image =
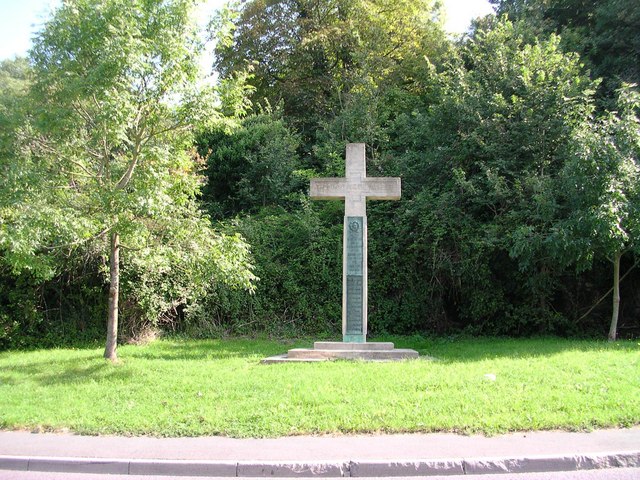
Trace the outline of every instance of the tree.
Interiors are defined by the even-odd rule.
[[[21,200],[4,214],[2,244],[7,251],[6,260],[16,269],[25,268],[37,269],[43,276],[51,276],[55,270],[54,255],[80,248],[92,248],[97,255],[108,255],[109,299],[105,358],[116,360],[121,276],[120,265],[140,266],[141,284],[161,276],[167,283],[163,287],[176,303],[185,302],[203,292],[209,282],[220,280],[249,288],[252,278],[247,261],[247,247],[239,237],[219,235],[211,229],[209,221],[199,213],[195,200],[200,185],[195,154],[190,148],[194,126],[220,117],[213,105],[213,92],[199,87],[198,54],[200,47],[192,14],[193,0],[69,0],[58,9],[37,36],[30,57],[35,76],[30,95],[32,118],[22,129],[26,151],[18,161],[30,174],[8,186]],[[172,269],[182,287],[170,287],[169,273]]]
[[[590,96],[596,86],[581,69],[577,56],[562,53],[557,36],[529,43],[511,21],[494,19],[461,46],[459,55],[451,58],[450,67],[440,74],[424,77],[424,105],[398,117],[390,136],[403,180],[404,208],[401,240],[414,259],[415,277],[423,278],[425,303],[432,302],[434,315],[484,332],[521,334],[547,332],[554,328],[563,334],[557,299],[564,288],[561,279],[566,267],[558,262],[547,238],[549,230],[568,213],[560,201],[560,182],[569,136],[591,109]]]
[[[572,138],[571,157],[563,172],[565,183],[563,190],[566,194],[571,214],[560,226],[556,241],[565,252],[570,252],[579,266],[589,265],[595,256],[605,256],[613,264],[612,313],[608,337],[610,341],[616,341],[620,301],[620,268],[622,256],[629,252],[637,252],[640,235],[640,192],[638,185],[640,178],[640,122],[638,115],[640,108],[640,94],[626,86],[618,92],[618,111],[606,112],[601,118],[593,117],[587,118]]]
[[[256,89],[252,99],[259,104],[266,98],[272,106],[284,101],[284,115],[302,137],[307,152],[311,151],[310,146],[320,123],[340,113],[348,94],[386,83],[397,84],[403,77],[398,71],[407,63],[421,63],[424,57],[440,57],[448,46],[444,33],[434,18],[439,15],[440,4],[431,0],[257,0],[247,2],[235,14],[231,41],[218,43],[215,69],[226,79],[250,67],[253,75],[251,82]]]
[[[609,99],[615,101],[616,91],[622,83],[640,83],[640,11],[635,0],[491,0],[497,7],[497,15],[507,14],[511,20],[518,21],[534,35],[548,35],[554,33],[562,37],[563,50],[578,52],[591,69],[593,78],[602,78],[601,91]]]

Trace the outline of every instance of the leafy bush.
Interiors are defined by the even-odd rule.
[[[185,326],[186,333],[197,336],[225,333],[248,335],[259,332],[278,336],[323,335],[339,335],[341,322],[342,215],[338,204],[320,208],[307,206],[298,211],[290,213],[278,208],[264,208],[256,214],[237,218],[234,225],[251,246],[256,275],[259,279],[254,294],[230,290],[218,284],[212,288],[206,301],[199,306],[188,311]]]

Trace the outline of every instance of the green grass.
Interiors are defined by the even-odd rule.
[[[330,362],[311,364],[260,365],[259,361],[266,356],[284,352],[293,346],[266,340],[158,341],[146,346],[121,346],[119,352],[121,363],[113,365],[101,359],[102,349],[66,349],[0,353],[0,427],[7,429],[70,430],[86,434],[108,434],[175,436],[219,435],[254,437],[342,432],[430,432],[439,431],[494,434],[508,431],[554,429],[580,430],[640,424],[640,345],[636,342],[614,343],[552,339],[522,340],[466,339],[457,341],[408,339],[395,339],[396,346],[416,348],[422,354],[436,356],[438,361],[415,360],[396,363]],[[495,374],[496,381],[485,379],[485,374]]]

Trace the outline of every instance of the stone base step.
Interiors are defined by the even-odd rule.
[[[314,342],[314,350],[383,350],[387,351],[390,350],[394,350],[394,343],[390,342],[368,342],[364,343],[348,342],[325,342]]]
[[[387,342],[355,343],[327,342],[314,342],[314,349],[292,349],[286,354],[276,356],[265,359],[260,363],[268,364],[272,363],[295,362],[314,362],[340,359],[345,360],[386,361],[396,361],[419,358],[418,352],[410,349],[395,349],[393,343]]]
[[[327,350],[305,349],[293,349],[288,351],[288,358],[295,359],[305,358],[322,359],[345,359],[380,360],[398,360],[418,357],[418,353],[413,350],[404,349],[384,350]]]

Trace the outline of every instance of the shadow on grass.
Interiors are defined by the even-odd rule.
[[[100,383],[123,382],[131,381],[135,375],[145,368],[145,364],[137,365],[139,361],[150,362],[150,369],[156,362],[201,362],[243,359],[256,363],[263,358],[285,352],[289,348],[306,343],[297,341],[277,341],[240,339],[222,340],[175,340],[167,339],[142,346],[126,345],[119,347],[118,352],[121,363],[113,364],[103,359],[101,350],[43,350],[27,352],[3,352],[0,359],[9,360],[4,362],[4,368],[0,368],[0,386],[24,384],[25,380],[41,386],[64,385],[81,385],[95,382]],[[14,355],[16,360],[12,366],[11,361]]]
[[[286,352],[290,348],[302,345],[307,345],[311,342],[299,341],[279,342],[267,340],[231,339],[223,340],[167,340],[145,347],[128,349],[122,357],[151,360],[184,361],[223,360],[244,358],[254,360],[260,359]]]
[[[60,361],[52,359],[48,361],[41,361],[25,362],[16,367],[20,376],[19,380],[15,381],[10,373],[4,373],[0,375],[0,384],[13,385],[24,382],[25,378],[42,386],[47,386],[65,384],[84,384],[98,381],[103,382],[128,381],[133,373],[129,369],[120,368],[100,359],[89,364],[79,365],[78,359],[71,359]],[[7,368],[4,372],[11,372]]]
[[[455,338],[387,337],[371,339],[371,341],[392,341],[397,348],[409,348],[417,350],[422,356],[432,356],[442,361],[457,362],[473,362],[499,358],[526,358],[549,357],[568,352],[601,352],[606,351],[617,352],[640,353],[640,343],[631,341],[622,341],[614,343],[594,340],[568,340],[555,337],[526,339],[474,338]],[[284,341],[244,339],[204,340],[181,340],[167,340],[145,347],[128,350],[123,356],[148,360],[187,361],[220,360],[245,358],[253,361],[286,352],[290,348],[311,347],[314,341],[309,339]]]
[[[422,355],[431,355],[442,361],[455,362],[472,362],[502,358],[531,358],[550,357],[569,352],[592,353],[613,352],[640,353],[640,344],[636,341],[621,341],[612,343],[602,340],[568,340],[555,337],[524,339],[476,338],[464,338],[450,339],[442,338],[428,339],[409,337],[386,338],[385,340],[394,342],[398,348],[412,348],[416,350]]]

